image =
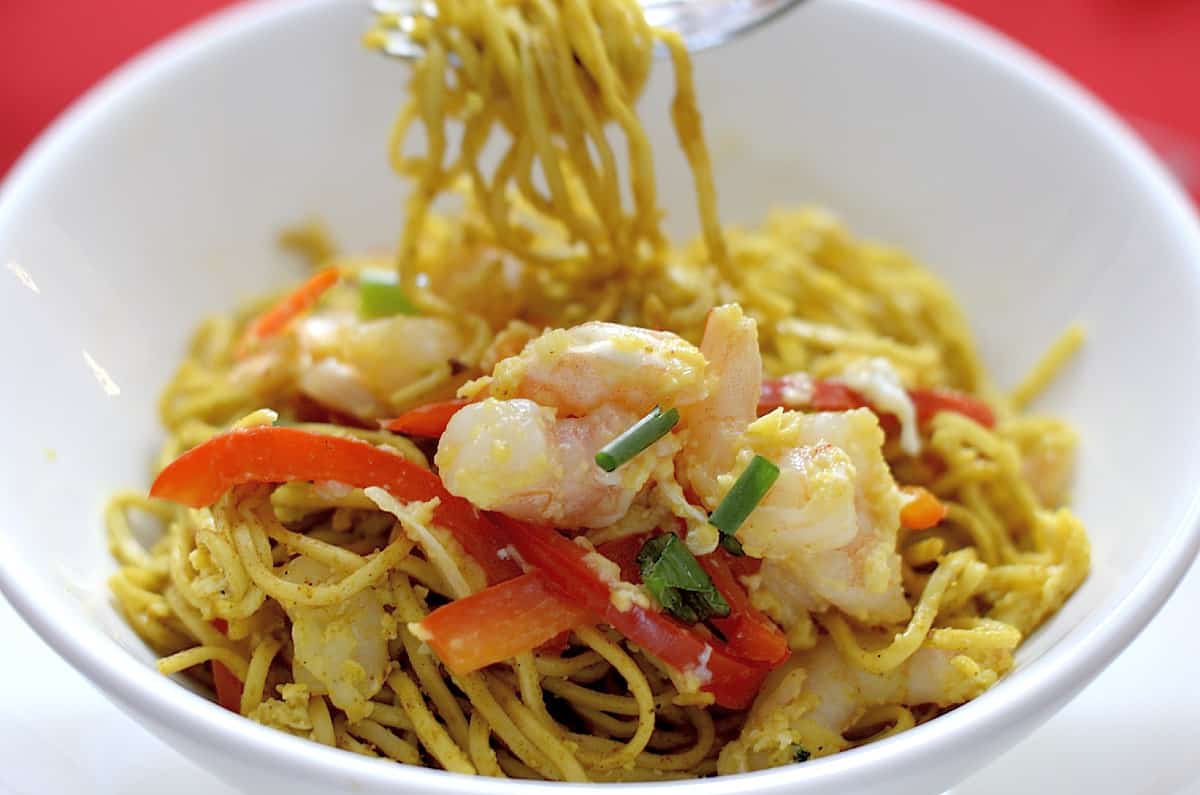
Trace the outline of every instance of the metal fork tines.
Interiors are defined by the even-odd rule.
[[[385,54],[394,57],[407,60],[419,59],[424,54],[424,49],[413,37],[422,20],[435,19],[438,13],[437,4],[431,0],[370,0],[369,6],[376,19],[377,24],[372,33],[372,44]]]
[[[641,0],[650,25],[679,33],[690,51],[694,52],[713,47],[769,22],[788,10],[800,4],[803,0]],[[370,0],[370,8],[377,18],[377,24],[371,35],[371,44],[389,56],[408,60],[421,57],[424,52],[417,35],[422,22],[437,18],[438,10],[436,0]]]

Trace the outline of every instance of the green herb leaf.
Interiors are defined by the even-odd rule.
[[[811,758],[810,752],[800,744],[793,744],[791,747],[792,756],[795,763],[801,763],[807,761]]]
[[[410,315],[418,314],[417,309],[405,293],[400,283],[399,276],[396,272],[382,269],[365,269],[359,273],[360,315],[368,319],[387,317],[399,314]]]
[[[674,408],[664,413],[657,405],[652,411],[612,441],[605,445],[595,456],[596,463],[607,472],[613,471],[646,449],[668,433],[679,422],[679,412]]]
[[[683,543],[674,534],[669,533],[646,540],[636,559],[640,568],[643,582],[667,612],[686,623],[693,624],[711,617],[724,617],[729,615],[730,607],[706,573]]]
[[[744,554],[735,535],[737,530],[766,494],[779,476],[780,472],[779,467],[762,456],[756,455],[734,484],[721,503],[709,518],[709,523],[717,527],[722,535],[721,544],[734,555]]]

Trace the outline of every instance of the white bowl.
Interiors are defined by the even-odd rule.
[[[1200,233],[1185,200],[1142,146],[1103,108],[1045,65],[994,35],[942,9],[892,0],[815,0],[768,29],[698,59],[698,78],[727,220],[754,221],[772,204],[814,202],[836,209],[856,232],[901,245],[945,276],[965,302],[989,365],[1006,384],[1072,319],[1089,327],[1090,344],[1039,406],[1072,418],[1084,438],[1075,500],[1094,541],[1094,571],[1079,593],[1021,649],[1015,671],[985,696],[909,733],[834,757],[752,775],[682,784],[689,793],[933,792],[966,776],[1047,718],[1109,663],[1158,610],[1191,562],[1199,542],[1195,485],[1200,481],[1200,415],[1189,403],[1200,390]],[[240,786],[288,788],[287,792],[534,792],[540,785],[457,776],[360,758],[284,735],[232,715],[152,670],[152,656],[114,614],[102,583],[111,568],[98,512],[112,489],[144,485],[156,441],[155,400],[197,319],[284,278],[286,263],[272,242],[279,226],[316,213],[328,220],[348,249],[390,246],[399,227],[401,188],[385,170],[384,140],[405,83],[404,69],[359,50],[363,4],[330,1],[242,6],[173,38],[120,71],[58,121],[13,171],[0,199],[0,309],[6,321],[0,352],[6,378],[0,405],[10,424],[0,468],[0,588],[42,637],[122,708],[204,766]],[[691,191],[662,111],[669,87],[660,80],[649,91],[650,131],[661,153],[662,199],[687,232]]]

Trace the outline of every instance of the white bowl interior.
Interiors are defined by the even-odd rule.
[[[1081,321],[1089,332],[1089,345],[1036,407],[1069,417],[1083,435],[1075,502],[1094,544],[1094,573],[1070,604],[1022,647],[1017,670],[979,703],[1004,698],[1048,651],[1078,642],[1109,617],[1171,543],[1191,530],[1200,471],[1200,417],[1183,402],[1200,387],[1200,285],[1195,228],[1147,160],[1085,102],[1065,107],[1063,86],[1019,80],[993,44],[967,46],[915,16],[881,2],[817,0],[743,42],[697,57],[697,74],[725,220],[754,223],[772,206],[817,203],[837,212],[856,234],[902,246],[948,280],[968,310],[987,362],[1001,384],[1011,384],[1069,322]],[[99,99],[73,115],[12,180],[0,206],[0,308],[7,324],[0,351],[7,374],[2,407],[15,428],[0,463],[0,552],[27,608],[64,627],[101,629],[99,657],[144,666],[153,658],[112,611],[102,582],[111,569],[99,512],[112,490],[144,487],[156,442],[155,400],[198,319],[296,273],[273,243],[280,226],[315,215],[327,221],[346,250],[389,248],[397,236],[402,188],[386,168],[384,141],[403,92],[404,69],[362,51],[357,42],[365,17],[358,4],[316,1],[252,24],[230,25],[204,45],[188,37],[150,69],[106,86]],[[646,97],[647,124],[659,154],[660,193],[678,234],[694,230],[690,183],[663,112],[671,85],[657,78]],[[87,358],[112,377],[107,387]]]

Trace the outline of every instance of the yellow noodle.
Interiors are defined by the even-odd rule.
[[[448,687],[431,652],[420,644],[407,626],[401,630],[401,639],[410,665],[416,674],[424,692],[430,699],[454,741],[460,748],[466,746],[468,739],[468,721]],[[425,614],[425,609],[419,602],[407,579],[402,576],[395,576],[393,591],[397,599],[398,615],[403,621],[419,621]]]
[[[198,610],[184,599],[177,588],[169,587],[164,590],[163,595],[173,614],[184,626],[188,631],[201,645],[220,646],[234,646],[228,637],[214,628],[210,622],[205,620]]]
[[[638,729],[626,744],[611,753],[593,755],[588,760],[591,766],[600,769],[618,768],[633,763],[648,743],[655,726],[655,709],[654,696],[644,675],[632,658],[595,628],[584,626],[574,630],[579,639],[611,664],[616,672],[624,679],[637,707]]]
[[[415,727],[403,709],[390,704],[373,701],[371,705],[370,718],[383,726],[408,732],[414,731]]]
[[[248,668],[248,662],[242,656],[230,649],[224,647],[208,646],[197,646],[169,656],[159,660],[157,666],[160,672],[166,675],[177,673],[191,667],[215,660],[223,664],[241,680],[245,680]]]
[[[324,696],[314,695],[310,697],[308,709],[309,719],[313,726],[312,733],[312,739],[323,744],[336,747],[337,743],[332,720]]]
[[[522,762],[512,755],[506,752],[497,752],[497,758],[498,764],[504,774],[508,777],[537,780],[546,778],[536,770]]]
[[[1010,403],[1015,410],[1023,409],[1039,394],[1046,388],[1066,363],[1072,358],[1085,342],[1086,334],[1080,325],[1072,325],[1060,335],[1028,374],[1011,392],[1009,398]]]
[[[862,669],[872,673],[885,673],[899,666],[916,652],[924,641],[936,617],[943,597],[968,561],[967,549],[945,557],[932,575],[914,610],[913,615],[907,627],[895,636],[891,644],[881,649],[865,650],[859,645],[848,623],[839,613],[823,614],[819,619],[844,657]]]
[[[337,746],[345,750],[367,757],[378,757],[379,755],[372,746],[361,742],[352,736],[348,728],[343,728],[337,735]],[[402,753],[411,760],[410,764],[418,764],[420,760],[414,749],[411,755],[407,750]],[[396,738],[392,738],[397,742],[404,742]]]
[[[589,651],[570,657],[552,657],[540,655],[536,655],[535,662],[542,677],[568,677],[575,676],[587,669],[598,665],[607,668],[607,663],[595,651]]]
[[[277,575],[258,556],[253,550],[253,529],[246,525],[240,525],[233,530],[237,546],[250,576],[261,589],[275,600],[289,604],[317,607],[327,606],[342,602],[379,581],[408,553],[408,544],[394,542],[371,559],[368,563],[334,584],[312,586],[288,582]]]
[[[171,615],[170,607],[164,598],[159,594],[141,588],[131,582],[121,571],[109,578],[108,584],[115,597],[120,600],[128,611],[144,613],[149,619],[163,619]]]
[[[480,774],[495,777],[505,777],[503,771],[499,765],[496,752],[490,745],[490,730],[486,721],[478,712],[473,712],[470,719],[468,742],[468,750],[472,762]]]
[[[347,725],[347,731],[361,739],[367,741],[377,750],[390,758],[403,763],[416,765],[420,764],[420,755],[417,748],[374,721],[368,719],[364,719]],[[475,772],[471,769],[463,772]]]
[[[876,741],[893,735],[911,728],[917,723],[912,711],[902,705],[890,704],[873,708],[860,718],[857,725],[866,728],[871,728],[886,724],[885,728],[853,744],[858,745]]]
[[[131,491],[121,491],[111,497],[105,511],[105,518],[111,554],[120,563],[151,570],[162,567],[163,561],[152,557],[134,537],[128,514],[131,509],[147,512],[163,522],[168,522],[173,518],[175,510],[172,506],[157,500],[150,499],[139,493]]]
[[[483,677],[479,673],[453,678],[458,687],[466,693],[476,711],[480,713],[492,731],[512,752],[522,764],[535,771],[539,777],[557,780],[562,778],[558,768],[535,743],[522,732],[496,700]]]
[[[538,716],[526,707],[506,684],[496,678],[489,678],[493,694],[514,725],[550,759],[557,769],[561,780],[577,782],[586,782],[588,777],[576,756],[575,749],[564,741],[558,732],[539,720]]]
[[[546,708],[542,690],[541,680],[532,652],[526,652],[516,656],[513,660],[513,666],[517,676],[518,687],[522,701],[545,726],[551,731],[559,731],[558,725],[550,716]]]
[[[396,670],[388,677],[388,684],[396,693],[403,708],[414,725],[414,729],[422,744],[431,755],[448,771],[472,774],[476,772],[465,751],[457,745],[427,707],[421,692],[409,676],[402,671]]]
[[[278,640],[267,638],[254,649],[243,680],[243,686],[240,707],[241,714],[249,715],[261,702],[269,671],[272,662],[282,645]]]

